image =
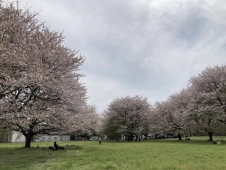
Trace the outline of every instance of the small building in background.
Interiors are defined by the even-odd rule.
[[[16,131],[11,131],[13,132],[9,133],[8,137],[7,142],[25,142],[26,140],[25,136],[21,133]]]
[[[56,135],[52,134],[50,135],[37,135],[34,137],[34,141],[41,141],[45,142],[54,141],[69,141],[70,139],[70,135]],[[7,135],[7,142],[25,142],[26,140],[25,136],[20,132],[14,131],[13,131]]]
[[[36,135],[35,139],[39,140],[40,141],[44,141],[42,142],[46,141],[44,142],[53,141],[69,141],[70,139],[70,135],[56,135],[53,134],[49,135]]]

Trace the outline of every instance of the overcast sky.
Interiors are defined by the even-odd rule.
[[[172,94],[186,87],[191,76],[197,75],[208,66],[221,65],[226,64],[226,0],[21,0],[20,8],[29,8],[33,11],[40,12],[39,17],[40,21],[45,21],[52,31],[60,31],[64,30],[65,42],[66,46],[79,51],[86,59],[85,63],[82,67],[80,72],[87,76],[80,81],[86,84],[89,99],[88,103],[96,106],[99,113],[105,110],[112,100],[117,97],[140,95],[148,98],[150,103],[153,104],[157,101],[161,101],[165,100]]]

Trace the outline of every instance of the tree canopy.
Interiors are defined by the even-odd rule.
[[[139,108],[146,107],[139,111],[138,106],[144,98],[140,96],[138,101],[134,99],[138,97],[132,98],[128,97],[115,99],[109,106],[104,115],[104,119],[105,121],[104,126],[106,133],[118,136],[126,134],[145,134],[149,133],[156,134],[173,134],[177,133],[180,140],[183,134],[184,135],[188,136],[192,134],[209,134],[209,140],[213,140],[212,136],[214,133],[221,134],[225,134],[226,110],[226,65],[218,66],[208,67],[198,75],[190,78],[188,86],[179,92],[169,96],[167,100],[155,103],[153,107],[149,107],[146,100],[146,104]],[[143,130],[145,126],[145,133]]]
[[[108,108],[104,114],[105,120],[104,129],[104,133],[112,137],[113,138],[119,138],[121,134],[122,135],[126,136],[127,140],[132,140],[133,136],[139,137],[138,136],[144,134],[142,133],[147,133],[145,132],[147,125],[147,117],[150,111],[151,106],[147,100],[148,99],[141,96],[133,96],[135,97],[125,96],[127,97],[117,98],[113,101],[111,103]]]
[[[38,13],[31,13],[28,9],[24,11],[19,8],[19,3],[4,4],[0,0],[0,90],[0,120],[2,128],[9,128],[13,130],[21,132],[26,138],[26,142],[25,147],[30,147],[30,144],[32,136],[38,134],[63,133],[69,133],[79,129],[78,125],[84,118],[88,107],[86,103],[86,89],[84,85],[80,83],[80,79],[83,75],[78,72],[81,66],[84,62],[84,57],[80,56],[77,52],[69,48],[64,45],[64,38],[62,32],[55,32],[50,30],[45,24],[38,21]],[[91,110],[95,113],[95,108]]]

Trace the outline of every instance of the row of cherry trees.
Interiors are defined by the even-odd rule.
[[[157,102],[152,106],[148,103],[147,99],[140,96],[117,98],[111,103],[103,115],[102,132],[114,138],[118,138],[122,135],[128,136],[145,134],[149,133],[153,133],[157,134],[162,133],[178,133],[179,139],[181,139],[181,134],[188,135],[195,133],[208,133],[209,137],[209,140],[213,140],[212,137],[213,133],[224,133],[226,129],[226,65],[220,66],[208,67],[198,75],[191,78],[189,81],[188,87],[168,97],[167,101]]]
[[[62,133],[71,133],[79,130],[88,131],[92,130],[94,122],[98,119],[95,109],[95,107],[86,105],[86,89],[84,85],[80,83],[80,79],[83,75],[78,72],[80,67],[84,62],[84,58],[74,51],[64,46],[64,38],[61,32],[55,32],[50,30],[44,23],[40,23],[37,18],[38,13],[33,13],[28,10],[22,11],[19,7],[19,3],[15,3],[5,4],[0,0],[0,125],[2,129],[8,129],[21,132],[26,138],[25,147],[30,147],[32,136],[39,134]]]

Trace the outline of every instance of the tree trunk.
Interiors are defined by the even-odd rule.
[[[31,133],[28,134],[24,137],[26,137],[25,145],[25,148],[30,148],[33,134],[29,134]]]
[[[213,135],[212,137],[213,133],[214,132],[209,132],[208,131],[209,141],[213,141]]]
[[[130,141],[131,139],[131,137],[129,133],[127,136],[127,141]]]
[[[178,136],[179,140],[182,140],[182,137],[180,133],[178,133]]]

